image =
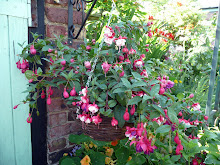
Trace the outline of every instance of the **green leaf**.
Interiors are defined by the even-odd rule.
[[[123,83],[127,88],[131,89],[131,83],[125,78],[121,78],[121,79]]]
[[[47,45],[43,47],[42,50],[43,51],[48,51],[49,47],[51,49],[53,49],[53,47],[49,45]]]
[[[68,74],[68,80],[70,80],[74,75],[73,70],[71,70]]]
[[[156,129],[156,133],[166,133],[170,131],[171,130],[171,126],[169,125],[163,125],[161,126]]]
[[[120,148],[115,151],[115,153],[116,157],[118,161],[118,162],[123,163],[124,163],[128,160],[129,156],[129,150],[127,148],[123,147]]]
[[[99,84],[99,86],[98,87],[104,90],[108,89],[106,88],[108,87],[104,84]]]
[[[37,73],[40,77],[41,76],[43,72],[41,68],[39,67],[38,66]]]
[[[59,74],[68,80],[68,75],[63,72],[62,72]]]
[[[34,57],[35,62],[40,65],[43,65],[41,62],[40,56],[36,55]]]
[[[108,101],[109,108],[110,107],[114,107],[117,103],[115,100],[112,100]]]
[[[74,161],[71,157],[67,156],[69,157],[64,157],[60,162],[59,164],[62,165],[76,165]]]
[[[154,104],[152,106],[159,112],[162,114],[163,114],[164,117],[165,115],[165,114],[163,110],[163,109],[158,106]]]
[[[158,84],[154,85],[151,89],[150,94],[152,97],[156,97],[154,96],[158,94],[160,89],[160,85]]]
[[[178,93],[177,96],[178,99],[181,100],[183,99],[185,95],[183,94],[185,93]]]
[[[168,111],[168,116],[173,123],[179,124],[179,120],[178,120],[176,112],[171,108],[169,106]]]
[[[142,76],[136,72],[131,72],[135,79],[139,79],[138,80],[142,78]]]
[[[147,84],[146,83],[142,81],[139,81],[132,84],[132,89],[136,87],[142,86],[146,86]]]
[[[120,93],[125,92],[126,89],[124,88],[118,88],[114,90],[113,93]]]
[[[149,99],[152,99],[152,97],[147,95],[144,95],[143,98],[142,102],[143,102]]]
[[[104,154],[100,152],[96,152],[92,150],[88,150],[90,151],[87,153],[91,153],[89,154],[91,161],[91,163],[95,165],[104,165],[105,163],[105,159],[106,155],[104,155]]]
[[[132,155],[132,159],[125,164],[128,165],[141,165],[145,163],[146,162],[146,158],[142,155]]]
[[[182,155],[174,155],[171,157],[171,161],[175,162],[179,160],[181,156]]]
[[[137,106],[138,102],[140,102],[142,99],[142,97],[138,96],[136,96],[134,97],[128,101],[128,105],[132,105],[136,104]]]
[[[123,128],[122,127],[124,126],[125,122],[124,118],[123,117],[123,116],[125,112],[125,108],[126,107],[122,106],[117,105],[114,110],[114,116],[115,118],[118,122],[119,127]]]
[[[29,80],[33,78],[32,73],[33,75],[33,71],[29,70],[28,69],[25,73],[26,78]]]

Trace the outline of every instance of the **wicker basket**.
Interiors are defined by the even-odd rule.
[[[103,116],[100,117],[103,119],[98,128],[98,125],[96,125],[93,123],[88,124],[84,130],[83,128],[83,132],[84,134],[89,136],[95,140],[104,141],[111,141],[120,140],[124,138],[125,138],[126,126],[132,126],[132,124],[125,124],[123,128],[117,127],[117,128],[112,126],[111,123],[112,118],[107,117]]]

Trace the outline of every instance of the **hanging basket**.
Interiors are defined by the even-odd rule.
[[[122,128],[118,127],[117,128],[112,126],[111,123],[112,118],[107,117],[105,116],[101,116],[102,120],[103,119],[99,126],[94,124],[95,123],[90,123],[84,127],[83,132],[84,134],[89,136],[95,140],[104,141],[111,141],[120,140],[124,138],[125,138],[126,126],[132,126],[132,124],[126,123]]]

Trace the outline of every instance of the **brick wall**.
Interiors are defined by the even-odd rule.
[[[74,119],[76,118],[75,112],[77,108],[70,108],[65,105],[61,97],[62,95],[63,89],[61,86],[60,90],[56,88],[53,88],[54,93],[51,97],[52,101],[51,105],[47,105],[47,118],[48,122],[47,131],[47,137],[48,159],[48,164],[56,164],[65,152],[69,152],[73,145],[69,143],[68,138],[69,134],[81,134],[81,126],[78,120]],[[53,34],[60,35],[60,34],[64,35],[67,31],[68,13],[68,0],[45,0],[45,22],[46,36],[54,38]],[[82,12],[77,12],[74,7],[73,16],[73,22],[76,28],[75,30],[77,33],[83,18],[81,16]],[[72,47],[76,48],[82,44],[85,36],[85,30],[83,30],[77,40],[73,40]]]

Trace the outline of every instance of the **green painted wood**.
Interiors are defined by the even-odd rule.
[[[213,116],[213,114],[211,114],[211,110],[212,101],[213,91],[215,83],[216,72],[218,59],[219,42],[220,38],[220,1],[219,3],[219,7],[218,16],[216,32],[215,43],[213,54],[212,63],[212,69],[210,75],[209,88],[207,104],[206,103],[206,108],[205,112],[208,117],[209,115],[209,121],[209,122],[213,122],[211,117],[210,116],[211,115]]]
[[[0,71],[1,69],[0,75],[2,80],[0,82],[0,90],[2,94],[1,93],[0,100],[0,107],[1,105],[0,112],[1,112],[0,119],[0,165],[7,164],[13,164],[15,161],[14,137],[13,134],[14,136],[13,129],[14,131],[12,104],[11,92],[10,83],[10,73],[9,52],[9,42],[8,35],[9,31],[8,26],[8,20],[7,16],[0,16],[0,30],[1,34],[0,47]]]
[[[0,0],[0,30],[1,34],[0,47],[0,71],[1,69],[0,76],[3,81],[0,81],[0,89],[1,93],[0,100],[0,109],[1,113],[0,118],[0,165],[32,165],[31,139],[31,135],[30,126],[26,121],[29,113],[29,108],[28,104],[24,105],[20,105],[16,110],[13,110],[13,106],[19,103],[27,94],[22,93],[25,89],[28,81],[26,80],[24,75],[17,69],[15,63],[19,60],[17,54],[21,52],[22,48],[18,47],[18,43],[22,43],[28,40],[28,20],[26,16],[22,19],[21,14],[17,16],[13,14],[8,13],[8,15],[4,14],[1,14],[2,10],[1,11],[3,0]],[[26,5],[26,8],[20,8],[20,13],[26,13],[28,7],[27,0],[16,0],[17,4],[18,2],[24,6]],[[11,3],[15,1],[8,0],[7,3]]]

